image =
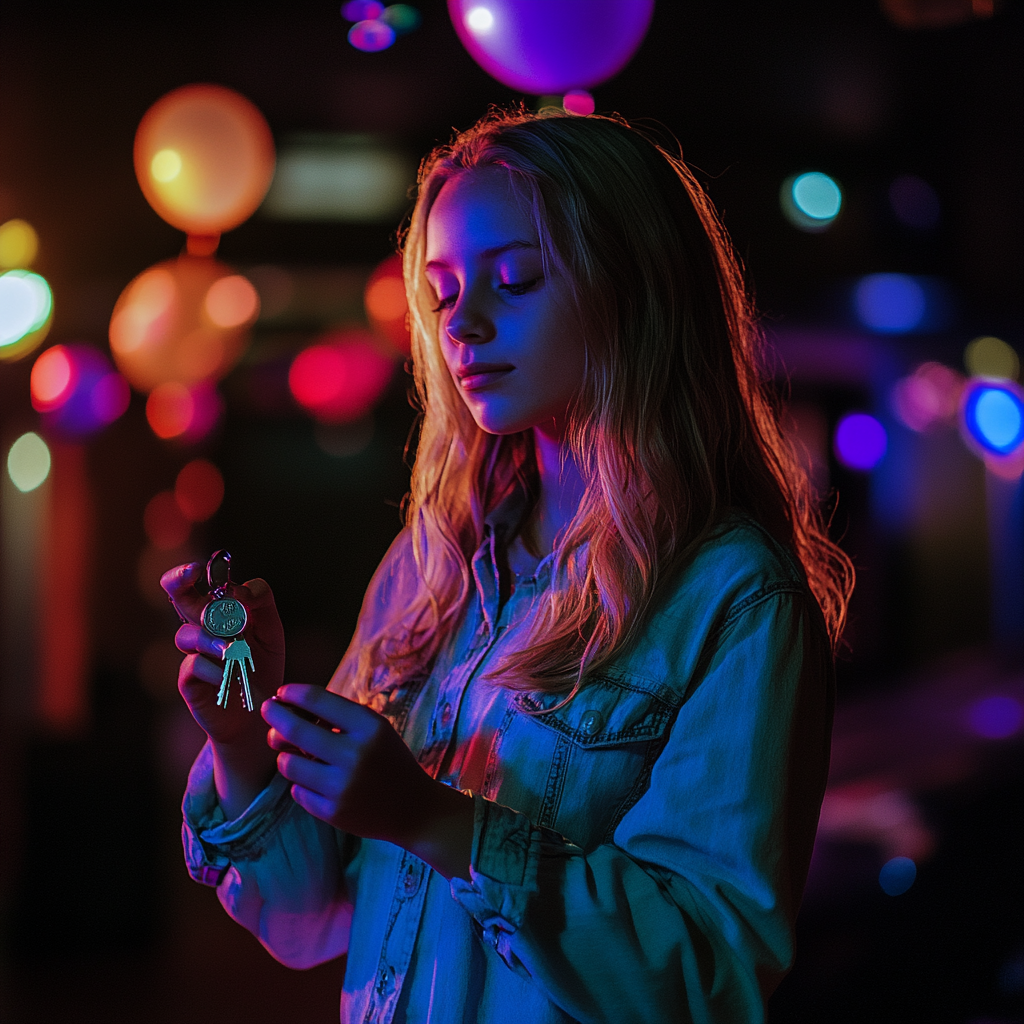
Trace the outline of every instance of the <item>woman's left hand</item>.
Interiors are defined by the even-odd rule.
[[[417,762],[411,751],[386,719],[365,706],[313,685],[287,684],[261,706],[262,716],[271,727],[266,742],[278,752],[278,769],[292,784],[292,798],[311,814],[337,828],[357,836],[388,841],[408,849],[449,878],[455,875],[467,878],[473,832],[473,803],[470,798],[431,778]],[[323,725],[307,720],[287,706],[291,704],[320,719]]]

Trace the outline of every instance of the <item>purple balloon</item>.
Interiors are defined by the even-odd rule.
[[[562,93],[570,89],[592,87],[616,75],[632,57],[648,31],[655,0],[448,0],[449,13],[459,38],[475,61],[497,80],[514,89],[533,95]]]

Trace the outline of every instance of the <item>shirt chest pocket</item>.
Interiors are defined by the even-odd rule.
[[[609,839],[620,819],[647,788],[651,767],[661,750],[676,707],[628,679],[600,677],[588,681],[579,694],[563,708],[545,713],[544,708],[556,705],[558,701],[532,693],[518,693],[513,702],[517,712],[517,726],[525,733],[533,733],[540,747],[553,751],[537,817],[538,824],[548,825],[587,850]]]

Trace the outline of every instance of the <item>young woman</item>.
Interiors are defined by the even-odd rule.
[[[756,1021],[793,957],[792,933],[826,779],[833,694],[832,653],[853,578],[848,560],[825,537],[805,477],[780,432],[758,360],[758,338],[736,260],[711,206],[685,165],[617,118],[493,114],[426,159],[404,248],[416,387],[423,413],[406,521],[369,587],[352,644],[327,688],[283,684],[284,638],[268,586],[258,579],[233,591],[247,606],[263,716],[215,706],[224,643],[201,630],[200,564],[172,570],[162,581],[182,615],[180,690],[210,740],[193,768],[184,804],[186,859],[194,879],[216,886],[222,905],[282,962],[302,969],[348,952],[341,1007],[344,1022]]]

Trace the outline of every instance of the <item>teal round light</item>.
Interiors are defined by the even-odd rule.
[[[810,171],[787,179],[783,184],[780,197],[783,211],[789,220],[800,229],[813,232],[824,230],[834,221],[841,211],[843,200],[842,190],[837,182],[828,175],[818,171]]]

